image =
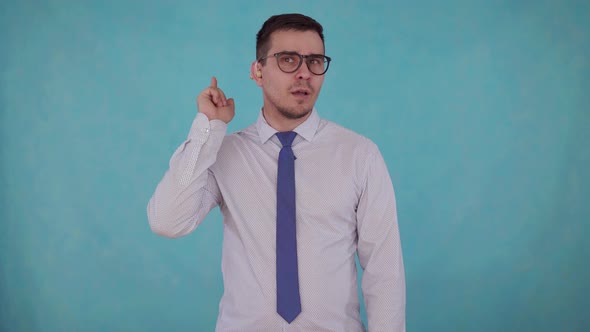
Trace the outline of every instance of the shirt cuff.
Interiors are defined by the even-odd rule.
[[[202,113],[197,113],[197,115],[193,121],[188,137],[189,139],[193,140],[197,140],[203,142],[207,141],[208,138],[211,133],[222,133],[223,136],[227,129],[227,124],[220,120],[215,119],[210,121],[206,115]]]

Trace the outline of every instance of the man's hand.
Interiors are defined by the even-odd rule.
[[[211,85],[204,90],[198,95],[197,100],[198,111],[202,113],[208,117],[210,121],[216,119],[222,120],[223,122],[228,123],[232,120],[235,114],[235,106],[233,98],[226,99],[224,92],[219,88],[217,86],[217,79],[213,76],[211,80]]]

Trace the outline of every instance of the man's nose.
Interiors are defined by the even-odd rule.
[[[312,74],[309,69],[306,62],[304,60],[300,67],[297,71],[296,75],[297,79],[303,79],[308,80],[311,76]]]

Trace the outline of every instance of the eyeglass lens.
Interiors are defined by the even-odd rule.
[[[277,56],[278,65],[281,70],[288,73],[296,71],[299,67],[303,57],[297,54],[287,53],[282,53]],[[319,55],[309,55],[304,58],[310,71],[315,74],[320,75],[326,71],[328,62],[325,56]]]

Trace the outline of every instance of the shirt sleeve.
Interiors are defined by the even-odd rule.
[[[188,234],[196,228],[209,212],[213,208],[221,203],[221,195],[213,173],[208,169],[214,164],[227,129],[227,124],[219,120],[210,121],[205,114],[198,113],[193,122],[187,139],[177,148],[170,160],[168,169],[159,183],[148,203],[147,210],[149,224],[153,232],[162,236],[174,238]]]
[[[369,331],[386,331],[405,332],[405,306],[406,298],[405,277],[394,190],[386,165],[377,147],[367,160],[365,184],[362,192],[357,211],[358,253],[360,264],[364,270],[361,284],[367,315]]]

